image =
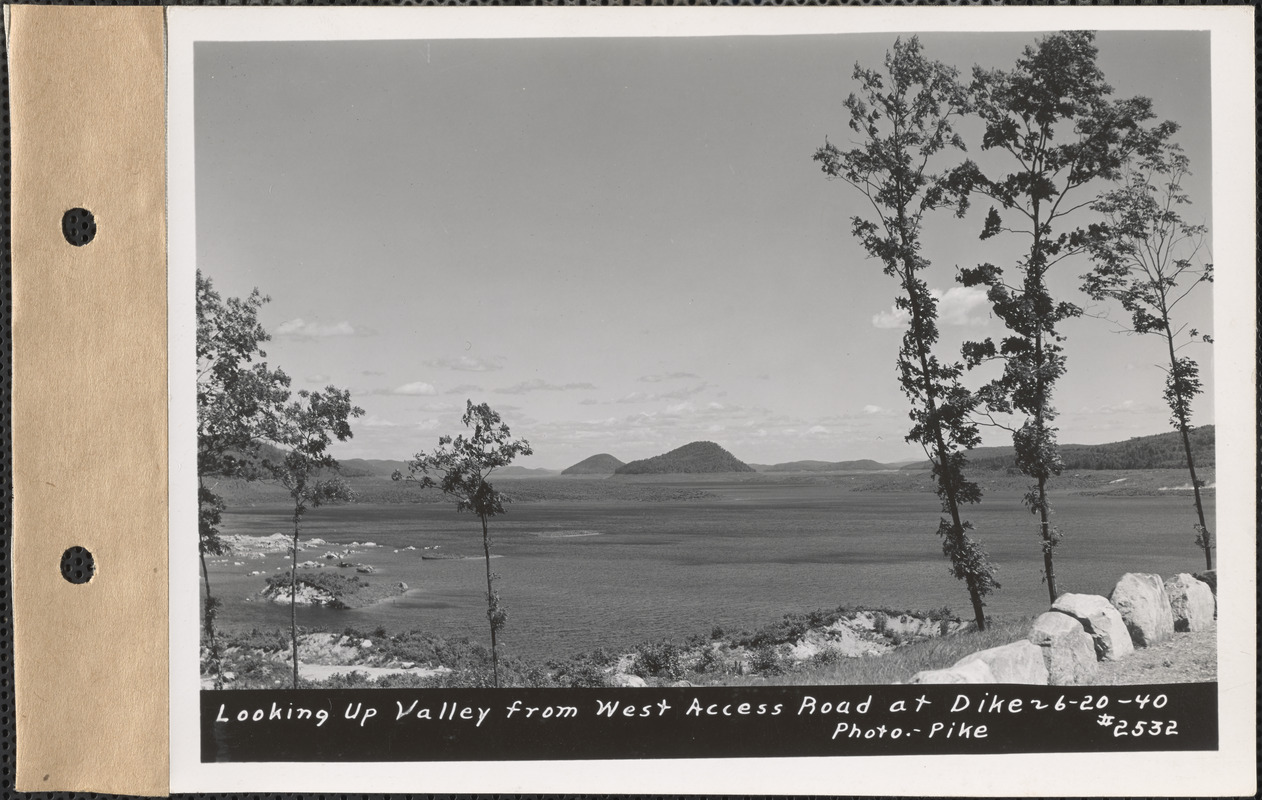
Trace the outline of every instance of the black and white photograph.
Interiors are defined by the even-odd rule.
[[[309,34],[222,36],[180,33],[171,54],[172,567],[174,696],[187,690],[194,762],[666,759],[1145,751],[1221,751],[1223,652],[1254,644],[1223,639],[1254,611],[1227,605],[1253,596],[1251,525],[1222,460],[1235,412],[1254,403],[1221,377],[1253,339],[1221,288],[1254,267],[1224,230],[1213,37],[1207,26],[1097,27],[1044,14],[1035,25],[955,30],[897,15],[895,25],[671,35],[598,33],[431,35],[422,16],[346,34],[318,17]]]

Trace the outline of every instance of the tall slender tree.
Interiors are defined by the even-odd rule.
[[[962,351],[970,367],[992,360],[1002,361],[1003,373],[980,392],[991,412],[1024,416],[1012,430],[1017,467],[1033,480],[1023,498],[1028,509],[1037,516],[1046,584],[1052,601],[1058,596],[1053,554],[1063,535],[1053,523],[1047,482],[1062,470],[1053,402],[1056,384],[1066,370],[1060,323],[1081,314],[1080,306],[1055,298],[1047,278],[1061,262],[1083,252],[1100,232],[1099,224],[1075,225],[1071,215],[1088,209],[1096,197],[1088,185],[1099,179],[1116,179],[1125,160],[1145,136],[1139,125],[1153,116],[1148,98],[1108,100],[1112,91],[1096,63],[1097,51],[1092,32],[1076,31],[1050,34],[1025,50],[1011,71],[975,69],[970,92],[974,108],[984,124],[982,150],[1000,154],[996,170],[968,161],[954,171],[953,189],[979,194],[992,200],[980,238],[1003,235],[1020,238],[1026,253],[1015,262],[1016,280],[1008,281],[1002,268],[989,263],[960,271],[964,286],[985,286],[994,313],[1009,329],[998,345],[991,339],[967,343]]]
[[[973,525],[962,517],[962,506],[980,500],[980,487],[964,478],[965,453],[981,441],[971,415],[978,401],[961,383],[962,364],[942,362],[933,352],[939,339],[937,301],[921,276],[930,265],[921,248],[922,219],[929,212],[954,205],[962,212],[964,197],[951,193],[945,174],[931,172],[931,163],[944,149],[965,147],[953,124],[967,108],[967,97],[957,81],[957,71],[925,57],[917,38],[898,40],[886,55],[883,71],[855,66],[853,77],[860,90],[846,99],[850,129],[861,137],[857,145],[845,151],[828,142],[814,154],[828,178],[841,180],[858,190],[872,206],[872,218],[853,217],[851,230],[870,256],[880,261],[884,273],[898,280],[900,291],[895,304],[908,317],[897,359],[900,384],[911,405],[912,427],[906,438],[923,446],[930,459],[943,512],[938,531],[955,577],[966,583],[978,630],[985,630],[984,598],[999,586],[994,565],[979,542],[970,535]]]
[[[269,299],[255,290],[246,298],[222,298],[208,278],[196,272],[196,378],[199,557],[205,592],[203,622],[216,688],[222,688],[221,657],[215,626],[218,603],[211,590],[206,555],[223,555],[229,551],[218,530],[225,503],[208,481],[216,477],[257,478],[258,450],[264,431],[279,408],[289,397],[289,379],[282,370],[269,368],[262,345],[271,338],[258,320],[258,312]]]
[[[497,468],[509,465],[517,456],[529,456],[533,452],[527,440],[513,440],[509,428],[487,403],[474,405],[469,399],[461,423],[473,430],[471,435],[442,436],[436,449],[429,454],[419,453],[408,463],[408,476],[396,470],[393,480],[407,480],[424,487],[439,487],[444,494],[456,501],[457,512],[469,511],[477,515],[481,524],[486,572],[486,600],[491,643],[493,686],[499,687],[497,635],[506,624],[508,615],[494,582],[500,577],[491,571],[491,543],[488,524],[489,518],[504,513],[509,498],[494,488],[488,479]]]
[[[344,441],[352,437],[350,419],[363,415],[363,410],[351,404],[349,391],[329,386],[322,392],[298,391],[298,399],[284,405],[267,437],[285,453],[279,462],[265,462],[278,482],[288,490],[293,503],[290,584],[291,638],[293,688],[298,688],[299,672],[296,609],[298,554],[301,522],[309,507],[317,507],[328,503],[353,499],[349,488],[336,472],[339,462],[326,450],[333,440]]]
[[[1192,342],[1211,343],[1213,338],[1175,320],[1176,307],[1200,284],[1213,281],[1213,263],[1203,256],[1206,226],[1185,221],[1179,209],[1191,202],[1181,186],[1189,171],[1189,160],[1178,144],[1160,139],[1140,151],[1128,162],[1117,186],[1101,195],[1092,207],[1106,218],[1107,234],[1092,243],[1093,269],[1083,277],[1083,290],[1095,300],[1116,299],[1130,316],[1131,332],[1156,335],[1164,341],[1167,357],[1164,397],[1171,411],[1171,424],[1180,434],[1192,487],[1196,515],[1195,542],[1203,551],[1207,570],[1213,568],[1213,541],[1204,512],[1201,491],[1204,482],[1198,478],[1190,440],[1193,398],[1201,392],[1198,363],[1179,351]]]

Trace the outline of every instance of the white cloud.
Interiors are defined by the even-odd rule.
[[[435,388],[429,383],[422,381],[414,381],[395,388],[389,391],[389,394],[409,396],[429,396],[437,394]]]
[[[322,323],[314,321],[308,321],[301,318],[295,318],[281,323],[276,330],[276,335],[281,337],[300,338],[319,338],[364,335],[368,334],[370,330],[363,328],[356,328],[346,321],[331,323]]]
[[[430,367],[454,370],[458,371],[483,372],[502,369],[504,359],[500,357],[488,359],[482,359],[464,355],[456,357],[444,357],[426,360],[425,365]]]
[[[930,293],[938,302],[938,316],[940,324],[956,326],[983,326],[989,322],[989,304],[985,289],[978,287],[952,287],[944,292],[938,289],[931,289]],[[892,307],[887,311],[881,311],[874,315],[871,320],[873,326],[879,329],[897,329],[904,328],[910,320],[909,311]]]
[[[830,433],[828,429],[820,425],[813,425],[807,432],[808,434],[815,435],[820,435]]]
[[[682,387],[671,391],[650,393],[639,391],[634,391],[616,400],[617,403],[631,403],[654,402],[665,400],[682,400],[695,395],[705,390],[710,384],[703,383],[688,387]]]
[[[413,423],[403,423],[397,422],[373,415],[368,415],[354,423],[355,426],[370,429],[386,429],[415,428],[426,431],[436,429],[439,425],[439,420],[431,418]]]
[[[978,287],[952,287],[943,294],[934,289],[933,294],[938,300],[938,309],[940,321],[945,325],[968,326],[986,325],[989,318],[989,303],[985,289]]]
[[[484,390],[481,386],[472,384],[461,384],[447,390],[444,394],[467,394],[480,393]]]
[[[879,329],[899,329],[905,327],[909,318],[908,312],[896,308],[892,308],[888,311],[879,312],[872,317],[872,325]]]
[[[463,411],[464,407],[463,405],[448,401],[437,400],[435,401],[429,401],[418,404],[417,408],[422,411],[433,412],[456,411]]]
[[[1111,414],[1150,414],[1165,411],[1165,407],[1156,404],[1145,402],[1141,403],[1131,399],[1128,399],[1113,403],[1107,403],[1092,407],[1082,407],[1077,413],[1090,415]]]
[[[332,380],[330,375],[320,373],[322,374],[317,374],[306,376],[305,380],[310,383],[319,384],[326,383]]]
[[[560,391],[583,390],[595,390],[596,386],[587,382],[577,382],[562,384],[553,384],[536,378],[507,387],[499,388],[496,392],[507,394],[522,394],[539,391]]]
[[[884,408],[878,405],[868,404],[863,407],[864,413],[871,415],[880,414],[885,412]]]
[[[370,428],[391,428],[402,427],[401,424],[379,417],[372,415],[368,415],[352,424],[357,427]]]
[[[638,378],[639,382],[657,383],[670,380],[687,379],[696,379],[700,377],[697,374],[689,372],[672,372],[670,373],[647,375]]]

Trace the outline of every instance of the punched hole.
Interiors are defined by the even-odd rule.
[[[96,232],[96,224],[92,213],[82,208],[74,208],[64,212],[62,223],[63,235],[72,246],[84,246],[94,239]]]
[[[95,572],[95,563],[92,554],[84,548],[79,546],[75,546],[66,550],[62,555],[60,567],[63,578],[73,584],[82,584],[91,580]]]

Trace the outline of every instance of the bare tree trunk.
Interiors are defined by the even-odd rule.
[[[299,671],[297,634],[296,619],[296,586],[297,578],[296,574],[300,516],[295,510],[294,521],[294,533],[291,551],[291,576],[290,599],[291,623],[292,671],[294,689],[298,689]]]
[[[214,626],[215,614],[215,603],[212,592],[204,548],[199,540],[199,557],[205,589],[206,603],[204,614],[204,626],[208,637],[211,660],[215,675],[214,688],[218,690],[223,689],[222,666],[222,657],[220,653]],[[205,490],[203,476],[199,475],[199,515],[200,513],[201,492]]]
[[[1046,479],[1040,476],[1038,486],[1040,525],[1043,541],[1043,554],[1045,575],[1049,593],[1050,602],[1054,604],[1058,595],[1057,591],[1052,550],[1054,543],[1051,536],[1050,518],[1046,496]]]
[[[942,426],[937,414],[937,400],[934,382],[929,369],[929,355],[925,341],[920,310],[909,284],[914,278],[914,268],[909,262],[905,268],[907,272],[904,283],[910,302],[912,332],[916,339],[917,357],[919,361],[928,420],[931,424],[939,467],[938,480],[944,491],[946,507],[951,519],[951,528],[948,534],[958,541],[964,537],[965,531],[959,509],[958,488],[955,482],[955,474],[945,472],[949,463],[947,445],[942,433]],[[975,579],[971,575],[966,581],[978,631],[984,631],[986,627],[983,602]],[[900,225],[905,223],[900,211]]]
[[[1200,490],[1200,483],[1197,477],[1190,441],[1190,425],[1187,408],[1187,401],[1176,384],[1173,411],[1181,437],[1194,495],[1194,504],[1198,519],[1198,541],[1204,552],[1207,571],[1213,569],[1212,551],[1213,547],[1211,534],[1206,523]],[[1171,368],[1171,380],[1175,377],[1178,364],[1173,342],[1173,334],[1167,321],[1165,331]]]
[[[495,610],[492,576],[490,561],[490,552],[488,526],[485,515],[480,517],[482,525],[487,587],[488,619],[490,626],[493,672],[493,684],[495,688],[499,687]]]
[[[206,606],[204,614],[204,625],[208,639],[211,664],[215,674],[214,687],[217,691],[223,689],[222,664],[222,657],[220,652],[214,625],[215,613],[215,603],[211,590],[204,550],[199,547],[199,556],[206,594]]]
[[[1040,534],[1042,541],[1044,572],[1048,589],[1050,602],[1054,604],[1057,597],[1056,582],[1053,559],[1053,550],[1056,545],[1050,522],[1050,510],[1047,498],[1047,479],[1048,465],[1044,463],[1040,454],[1036,467],[1038,471],[1037,484],[1037,508],[1040,519]],[[1043,335],[1041,329],[1036,328],[1035,334],[1036,404],[1035,423],[1037,440],[1036,445],[1041,455],[1046,429],[1044,415],[1048,391],[1043,375],[1044,359]]]

